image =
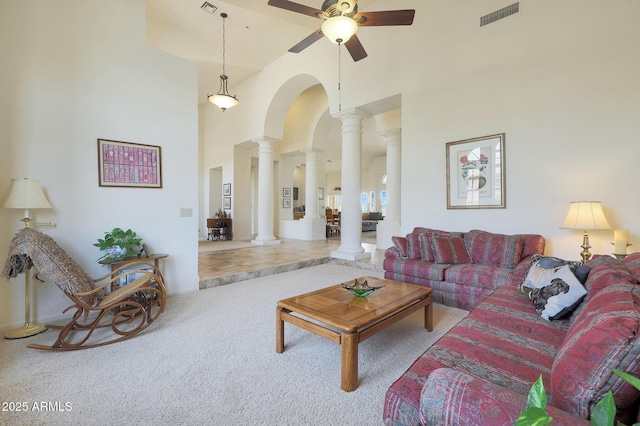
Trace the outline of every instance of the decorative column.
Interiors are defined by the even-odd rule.
[[[258,234],[255,240],[250,241],[254,244],[261,245],[267,245],[280,244],[280,241],[275,238],[274,233],[274,178],[273,155],[273,145],[279,141],[271,138],[263,137],[252,140],[259,144],[259,162],[258,185]]]
[[[326,224],[324,218],[319,216],[318,183],[318,154],[324,150],[310,147],[301,151],[305,153],[306,169],[306,187],[305,204],[306,208],[304,218],[299,221],[303,226],[301,237],[306,240],[322,240],[326,239]]]
[[[386,215],[383,221],[379,222],[378,225],[376,239],[377,247],[383,249],[391,246],[391,238],[395,235],[400,235],[401,203],[401,128],[394,129],[378,132],[379,135],[385,138],[387,149],[386,167],[387,181],[386,189],[387,197]]]
[[[342,197],[342,206],[340,223],[341,231],[341,244],[336,252],[332,252],[332,257],[350,260],[358,260],[371,257],[371,253],[365,253],[361,243],[362,225],[361,199],[362,183],[362,136],[363,120],[369,116],[358,108],[336,114],[332,117],[342,120],[342,173],[341,177]]]
[[[306,209],[304,219],[307,220],[320,219],[318,212],[318,199],[317,164],[318,152],[323,151],[316,148],[306,148],[301,151],[305,153],[306,169],[306,184],[305,207]]]

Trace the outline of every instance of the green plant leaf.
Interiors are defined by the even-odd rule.
[[[616,409],[614,400],[611,390],[596,404],[591,413],[591,424],[594,426],[614,426],[615,422]]]
[[[636,389],[640,390],[640,379],[637,378],[629,374],[622,371],[616,369],[612,369],[612,371],[616,374],[621,377],[636,388]]]
[[[121,228],[114,228],[109,232],[105,232],[104,239],[98,238],[96,243],[92,244],[102,251],[105,251],[112,247],[116,246],[122,249],[126,249],[127,255],[130,256],[135,256],[141,254],[142,241],[133,230],[129,229],[125,231]],[[116,259],[105,253],[98,261],[109,262]]]
[[[529,393],[528,398],[528,407],[536,407],[545,410],[547,403],[547,399],[546,392],[542,380],[541,374],[533,385]]]
[[[549,424],[552,422],[553,418],[548,415],[544,409],[537,407],[530,407],[525,409],[515,423],[515,426],[540,426]]]

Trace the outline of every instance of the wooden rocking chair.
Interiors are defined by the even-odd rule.
[[[23,272],[30,273],[32,265],[36,267],[42,275],[57,285],[74,302],[63,313],[76,309],[71,319],[65,326],[46,325],[50,328],[60,329],[57,340],[50,346],[31,344],[26,346],[33,348],[51,350],[71,350],[91,348],[121,341],[132,337],[152,324],[164,310],[166,299],[163,275],[154,265],[144,262],[129,263],[94,281],[85,272],[52,238],[28,227],[18,232],[11,242],[9,253],[2,276],[7,279],[12,278]],[[133,274],[138,277],[131,282],[107,294],[104,290],[114,287]]]

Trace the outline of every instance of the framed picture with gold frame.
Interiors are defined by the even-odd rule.
[[[446,169],[447,209],[471,209],[506,208],[505,144],[505,133],[446,143]]]

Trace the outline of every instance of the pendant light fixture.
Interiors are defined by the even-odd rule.
[[[236,96],[231,96],[228,91],[228,77],[225,71],[226,54],[225,47],[226,42],[225,37],[226,33],[225,28],[225,22],[228,15],[224,13],[219,14],[223,19],[223,42],[222,55],[223,59],[222,70],[222,75],[220,75],[220,88],[217,94],[213,95],[208,95],[208,101],[222,109],[223,113],[227,109],[238,105],[239,102]]]

